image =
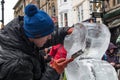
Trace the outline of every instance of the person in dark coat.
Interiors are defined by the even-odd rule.
[[[35,5],[31,4],[30,4],[25,7],[25,14],[24,18],[20,16],[14,19],[10,22],[1,30],[0,31],[0,80],[57,80],[59,79],[59,75],[63,72],[68,63],[72,61],[74,59],[68,59],[62,58],[58,60],[53,60],[53,64],[52,64],[49,66],[45,64],[43,56],[39,53],[40,49],[45,49],[43,48],[48,47],[54,45],[63,41],[65,36],[69,33],[69,29],[71,28],[61,28],[57,34],[51,32],[55,31],[54,30],[54,25],[51,18],[48,15],[48,14],[43,11],[39,10]]]
[[[116,46],[111,42],[110,42],[107,50],[102,59],[107,61],[108,62],[114,67],[117,69],[118,68],[120,68],[119,60],[116,52],[117,48],[117,46]]]

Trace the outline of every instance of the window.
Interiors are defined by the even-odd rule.
[[[82,5],[78,7],[78,14],[79,22],[81,22],[82,21],[84,17],[83,16],[84,12],[83,14],[83,5]]]
[[[113,6],[115,6],[116,2],[117,1],[113,0]]]
[[[63,28],[63,15],[62,14],[60,15],[61,19],[61,25]]]
[[[65,26],[68,26],[68,16],[66,12],[64,15]]]
[[[93,11],[93,7],[91,3],[90,5],[90,11],[92,12]]]
[[[117,0],[117,4],[120,4],[120,0]]]
[[[51,9],[52,12],[52,16],[56,16],[56,11],[54,3],[53,3],[51,8],[52,10]]]
[[[80,15],[81,17],[80,12],[79,8],[77,8],[78,10],[78,17],[79,23],[81,20],[81,18]]]
[[[64,2],[67,2],[67,0],[64,0]]]

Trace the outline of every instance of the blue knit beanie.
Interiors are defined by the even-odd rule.
[[[24,31],[27,37],[30,38],[38,38],[43,37],[52,33],[54,29],[54,24],[52,20],[49,16],[48,14],[43,11],[38,9],[35,5],[31,4],[30,4],[26,6],[25,9],[24,24],[23,29],[24,27]]]

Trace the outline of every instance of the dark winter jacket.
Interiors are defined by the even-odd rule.
[[[107,50],[105,54],[104,54],[102,59],[108,61],[109,63],[113,62],[116,63],[120,62],[118,60],[118,56],[115,55],[117,54],[116,51],[117,47],[112,43],[110,41],[110,43]],[[110,50],[113,49],[115,50],[111,53]]]
[[[29,42],[29,41],[25,35],[22,27],[23,23],[23,17],[18,17],[20,18],[16,18],[9,23],[1,30],[0,31],[0,80],[58,80],[59,75],[54,69],[50,67],[45,65],[44,59],[39,52],[39,50],[33,43]],[[66,32],[68,28],[64,28],[59,31],[61,32],[54,33],[52,36],[52,40],[50,40],[46,43],[44,47],[48,47],[54,44],[56,44],[63,41],[65,36],[68,33]]]

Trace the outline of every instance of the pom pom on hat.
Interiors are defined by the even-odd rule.
[[[38,38],[46,36],[50,34],[54,31],[54,24],[52,20],[47,13],[43,11],[38,9],[35,5],[31,4],[30,4],[26,6],[25,9],[24,24],[23,29],[24,27],[24,31],[27,37],[30,38]]]
[[[35,5],[29,4],[30,5],[26,6],[25,10],[25,14],[30,17],[37,13],[38,11],[37,7]]]

